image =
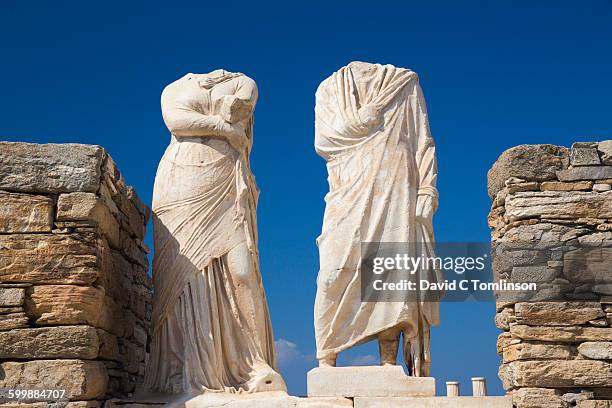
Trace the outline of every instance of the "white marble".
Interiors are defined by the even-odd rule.
[[[406,375],[400,366],[388,365],[390,366],[363,366],[341,367],[318,367],[309,371],[307,377],[307,391],[309,397],[400,397],[404,396],[423,397],[434,396],[436,392],[435,379],[430,377],[411,377]]]
[[[392,242],[415,243],[413,255],[434,256],[432,218],[438,204],[438,193],[436,188],[437,170],[434,142],[429,127],[425,101],[415,72],[389,65],[352,62],[323,81],[316,92],[315,127],[315,145],[317,153],[327,161],[329,192],[325,197],[326,205],[322,231],[317,241],[320,255],[320,266],[315,306],[315,330],[318,358],[321,366],[334,366],[338,353],[360,343],[375,339],[379,339],[382,364],[396,364],[400,333],[404,340],[405,360],[414,376],[427,376],[429,372],[429,328],[439,323],[439,304],[435,302],[361,302],[360,255],[362,242]],[[420,269],[417,278],[437,282],[442,279],[438,271]]]
[[[158,167],[153,194],[154,253],[153,276],[155,287],[152,326],[152,351],[146,371],[145,391],[187,396],[204,392],[249,393],[267,391],[284,391],[286,387],[276,368],[273,334],[259,267],[257,239],[256,209],[259,192],[249,165],[249,156],[253,139],[253,113],[258,97],[257,86],[252,79],[242,74],[217,70],[207,74],[188,74],[167,86],[162,93],[161,104],[164,121],[171,133],[171,141]]]

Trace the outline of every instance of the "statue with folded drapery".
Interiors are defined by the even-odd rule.
[[[400,341],[402,337],[405,362],[414,376],[428,376],[430,363],[429,350],[429,328],[439,323],[439,302],[421,299],[396,302],[361,302],[361,251],[363,243],[406,243],[411,256],[435,256],[432,220],[438,201],[436,185],[437,171],[434,143],[430,131],[425,103],[416,72],[388,65],[352,62],[323,81],[316,92],[315,146],[317,153],[327,161],[329,192],[325,198],[326,204],[322,232],[318,240],[320,263],[315,304],[315,329],[319,366],[335,366],[337,354],[353,346],[372,340],[378,340],[382,365],[396,364]],[[441,281],[440,271],[423,268],[417,271],[417,280]]]
[[[286,387],[275,366],[274,339],[259,266],[257,239],[256,210],[258,191],[248,162],[253,140],[253,113],[258,95],[255,82],[243,74],[217,70],[207,74],[188,74],[167,86],[162,93],[161,104],[164,121],[171,133],[171,141],[160,162],[156,176],[153,197],[154,246],[153,275],[155,289],[153,306],[151,354],[145,377],[145,391],[175,394],[195,394],[208,391],[236,393],[247,393],[263,391],[284,391]]]

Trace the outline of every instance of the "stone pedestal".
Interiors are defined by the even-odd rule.
[[[430,377],[411,377],[406,375],[401,366],[354,366],[352,367],[318,367],[309,371],[307,377],[308,397],[315,397],[426,397],[435,396],[435,379]]]

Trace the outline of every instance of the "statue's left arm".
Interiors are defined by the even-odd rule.
[[[258,90],[255,81],[246,76],[243,75],[236,78],[234,93],[231,95],[226,95],[223,99],[221,106],[220,113],[221,117],[228,123],[237,123],[249,118],[252,114],[258,98]]]
[[[417,216],[429,224],[438,205],[438,191],[436,187],[437,181],[437,167],[435,143],[432,137],[428,121],[428,117],[426,105],[422,90],[417,81],[412,90],[411,101],[411,118],[416,135],[416,144],[415,148],[416,154],[416,163],[418,167],[419,175],[419,183],[417,203]]]

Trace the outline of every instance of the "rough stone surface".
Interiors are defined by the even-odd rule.
[[[12,313],[4,314],[0,315],[0,330],[8,330],[18,328],[26,327],[28,323],[28,319],[25,313],[21,312]]]
[[[549,192],[522,192],[506,198],[506,216],[511,220],[518,220],[527,218],[538,217],[560,219],[591,218],[612,218],[612,192],[607,193],[581,192]]]
[[[573,146],[570,152],[570,164],[573,166],[581,166],[600,165],[601,161],[597,150],[596,145],[591,147],[577,147]]]
[[[590,181],[566,182],[550,181],[541,183],[541,191],[576,191],[591,190],[594,182]]]
[[[499,374],[506,389],[521,387],[562,388],[583,387],[612,387],[612,364],[603,361],[593,360],[544,360],[540,361],[515,361],[501,366]]]
[[[137,382],[142,382],[150,339],[152,283],[148,273],[147,247],[142,241],[150,211],[125,181],[111,158],[99,146],[10,144],[0,143],[0,359],[17,360],[0,370],[1,388],[6,384],[16,384],[23,388],[46,384],[48,388],[71,388],[79,395],[69,407],[99,407],[103,400],[133,392]]]
[[[103,309],[104,291],[98,288],[89,286],[61,285],[37,285],[28,289],[28,311],[35,324],[40,325],[63,324],[63,325],[78,324],[89,324],[94,326],[98,326]]]
[[[488,173],[488,188],[489,196],[493,199],[500,190],[504,188],[506,180],[512,177],[515,177],[529,181],[537,181],[541,182],[556,179],[555,175],[556,171],[567,168],[569,164],[569,152],[567,148],[550,145],[521,145],[505,151],[497,160]]]
[[[569,327],[533,327],[525,325],[515,325],[510,327],[510,332],[512,336],[523,340],[536,341],[563,342],[605,341],[612,341],[612,328],[602,328],[575,326]]]
[[[517,408],[567,408],[567,406],[561,397],[561,391],[552,389],[538,388],[532,388],[528,387],[519,389],[512,392],[512,398],[513,402]]]
[[[76,192],[75,193],[63,194],[59,196],[57,208],[57,221],[87,221],[100,228],[105,237],[109,240],[110,244],[114,247],[120,247],[120,226],[110,211],[96,195],[92,193]]]
[[[401,366],[352,366],[350,367],[318,367],[309,371],[307,375],[307,388],[309,397],[349,397],[366,396],[370,397],[403,396],[435,396],[435,379],[428,377],[407,377]]]
[[[598,143],[598,151],[600,155],[602,163],[605,165],[612,165],[612,140],[605,140],[607,141],[602,141]]]
[[[587,166],[583,167],[577,167],[571,169],[561,170],[557,172],[557,176],[560,181],[592,180],[597,180],[608,179],[612,178],[612,166]]]
[[[587,400],[585,401],[581,401],[577,403],[576,407],[579,408],[612,408],[612,401],[608,400]]]
[[[53,225],[53,201],[50,197],[23,194],[9,193],[0,191],[0,233],[51,232]]]
[[[106,369],[102,362],[81,360],[34,360],[26,362],[5,362],[0,364],[0,369],[4,373],[0,378],[0,388],[60,389],[65,389],[70,399],[75,400],[101,399],[105,394],[108,379]]]
[[[612,307],[607,299],[612,293],[611,267],[612,263],[612,169],[608,162],[612,148],[612,141],[574,143],[570,154],[571,165],[553,171],[548,179],[540,181],[521,175],[521,168],[506,178],[503,189],[494,198],[488,220],[492,231],[492,262],[494,280],[513,282],[537,282],[538,292],[497,292],[496,325],[504,331],[497,339],[497,352],[504,358],[499,374],[506,389],[512,392],[515,408],[567,408],[581,406],[589,400],[600,399],[612,400]],[[490,173],[489,186],[497,180],[494,166]],[[525,159],[522,163],[528,173],[532,164]]]
[[[7,359],[38,359],[70,358],[93,359],[98,356],[99,342],[95,328],[87,326],[59,326],[55,327],[18,329],[0,332],[0,358]]]
[[[104,152],[101,147],[81,144],[39,144],[4,142],[0,142],[0,189],[19,192],[46,193],[57,193],[77,191],[96,192],[100,184],[101,168]]]
[[[537,359],[546,360],[573,359],[577,354],[576,350],[573,346],[554,344],[544,344],[520,343],[519,344],[511,345],[504,349],[503,354],[503,359],[505,363],[520,360],[528,360]]]
[[[92,284],[98,277],[96,253],[96,241],[92,234],[81,234],[62,235],[54,234],[28,234],[0,235],[0,282],[27,282],[77,284]]]
[[[25,289],[23,288],[0,287],[0,306],[3,307],[19,306],[23,305],[25,298]]]
[[[612,360],[612,342],[586,342],[578,345],[578,351],[581,356],[591,359]]]
[[[586,324],[590,321],[606,316],[599,302],[527,302],[525,303],[517,303],[515,307],[517,323],[533,326],[570,326]]]

